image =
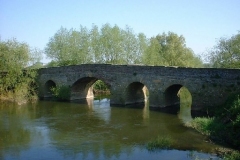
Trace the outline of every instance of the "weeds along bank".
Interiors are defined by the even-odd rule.
[[[222,154],[225,155],[226,159],[240,159],[240,151],[239,153],[240,147],[240,94],[239,94],[231,96],[227,101],[226,101],[224,105],[216,107],[216,108],[211,111],[213,115],[213,117],[198,117],[193,120],[190,126],[205,135],[212,141],[218,143],[224,144],[233,148],[239,151],[237,151],[221,150]]]

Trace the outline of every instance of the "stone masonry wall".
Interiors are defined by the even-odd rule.
[[[43,68],[39,70],[39,82],[40,88],[39,90],[40,96],[44,97],[44,85],[50,79],[58,85],[67,85],[71,87],[81,78],[90,77],[102,80],[110,86],[111,96],[110,104],[120,104],[124,105],[126,100],[126,89],[128,85],[134,82],[139,82],[145,85],[149,92],[149,101],[150,107],[164,107],[171,104],[166,104],[165,97],[165,92],[168,87],[177,84],[184,86],[191,92],[193,101],[192,108],[196,110],[208,106],[212,106],[222,104],[230,94],[236,93],[240,91],[240,69],[224,69],[202,68],[187,68],[156,66],[123,65],[97,64],[84,64],[82,65],[77,65],[61,67]]]

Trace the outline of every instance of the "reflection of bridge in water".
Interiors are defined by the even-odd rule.
[[[110,101],[111,104],[120,105],[124,105],[144,102],[146,97],[146,93],[148,93],[149,103],[149,107],[163,107],[179,103],[179,98],[177,94],[180,88],[184,86],[188,89],[192,96],[192,109],[196,110],[201,109],[206,106],[213,106],[222,104],[230,94],[239,92],[240,88],[240,70],[236,69],[227,69],[179,68],[173,67],[151,66],[121,65],[91,64],[85,64],[83,65],[68,66],[62,67],[44,68],[39,70],[39,94],[41,98],[51,97],[52,96],[49,92],[51,87],[64,85],[65,86],[69,86],[71,90],[70,100],[78,100],[93,97],[93,90],[92,86],[97,80],[101,80],[109,86],[111,94]]]

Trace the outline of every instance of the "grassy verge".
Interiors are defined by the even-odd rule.
[[[225,158],[223,159],[231,160],[235,160],[240,159],[240,151],[236,151],[240,149],[240,96],[238,95],[233,95],[235,96],[230,97],[224,105],[220,106],[216,109],[213,114],[214,115],[212,118],[198,117],[193,120],[190,125],[190,126],[208,137],[212,141],[218,143],[227,145],[237,150],[221,150],[220,154]]]

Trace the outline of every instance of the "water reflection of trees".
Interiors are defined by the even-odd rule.
[[[29,113],[27,108],[21,107],[18,106],[13,103],[9,103],[1,102],[0,105],[0,159],[4,159],[4,155],[7,153],[17,157],[20,155],[21,151],[28,149],[31,138],[29,129],[26,128],[25,124],[26,120],[29,116]]]
[[[191,122],[192,118],[191,113],[192,97],[190,92],[189,91],[186,87],[181,87],[177,94],[180,99],[180,109],[178,113],[178,117],[183,121],[183,123],[187,125],[187,124]]]
[[[186,146],[188,150],[194,148],[199,149],[198,144],[203,145],[202,140],[197,133],[187,132],[187,129],[183,127],[175,115],[164,114],[157,112],[150,112],[147,106],[139,108],[110,107],[108,103],[105,105],[104,101],[92,101],[90,107],[86,104],[42,101],[35,106],[10,107],[1,105],[0,116],[0,133],[2,137],[13,134],[12,138],[2,139],[0,145],[1,149],[0,153],[2,158],[5,154],[10,155],[6,152],[12,152],[11,149],[15,150],[16,155],[29,148],[37,146],[41,148],[45,145],[50,145],[49,152],[56,149],[57,153],[67,158],[77,158],[82,157],[82,159],[103,159],[118,158],[124,154],[131,155],[135,150],[134,146],[145,148],[144,145],[153,138],[159,136],[168,136],[177,139],[176,146]],[[188,138],[192,137],[190,142]],[[5,117],[9,115],[9,119]]]
[[[117,158],[124,153],[128,153],[131,154],[134,150],[134,145],[144,147],[145,144],[153,138],[159,136],[167,136],[171,137],[175,140],[175,146],[185,149],[203,149],[203,145],[207,145],[203,141],[202,136],[196,133],[189,132],[186,128],[182,126],[180,121],[177,119],[176,115],[162,114],[158,112],[149,112],[148,108],[140,107],[144,109],[134,108],[116,107],[104,106],[104,103],[99,102],[89,101],[88,104],[67,103],[51,102],[42,102],[39,107],[37,107],[36,115],[38,115],[36,118],[44,120],[49,131],[49,141],[63,156],[67,157],[74,156],[88,159],[92,156],[92,159]],[[208,150],[212,146],[204,146]]]
[[[132,144],[141,145],[145,144],[147,138],[150,141],[151,129],[153,133],[155,129],[154,127],[148,130],[144,129],[147,125],[146,120],[149,116],[149,112],[146,110],[136,109],[132,108],[130,112],[124,108],[110,108],[109,103],[104,106],[104,102],[93,102],[88,102],[89,106],[82,104],[77,104],[71,103],[64,106],[62,103],[49,102],[48,107],[38,107],[41,111],[47,125],[51,131],[48,135],[54,146],[66,155],[75,154],[81,154],[84,158],[91,154],[94,154],[94,158],[98,158],[99,156],[103,156],[106,158],[113,157],[117,157],[123,153],[131,153],[133,149]]]

